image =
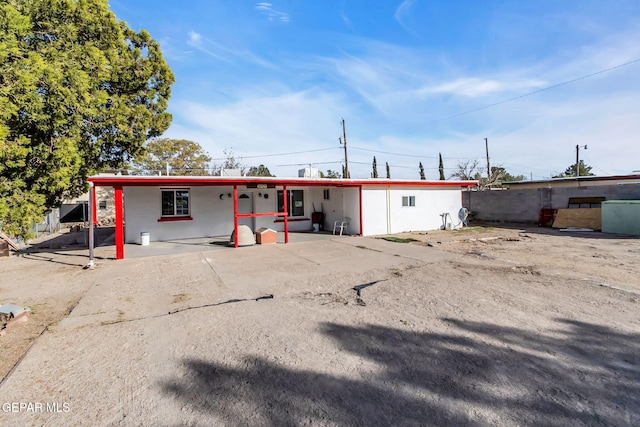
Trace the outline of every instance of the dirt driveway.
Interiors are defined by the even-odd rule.
[[[76,252],[41,253],[0,261],[0,301],[34,306],[32,320],[0,338],[4,381],[0,385],[0,425],[451,425],[558,426],[575,425],[640,426],[640,240],[593,233],[565,233],[542,230],[473,228],[463,231],[400,235],[418,240],[404,244],[371,238],[345,237],[323,241],[259,246],[119,261],[99,260],[95,270],[82,270],[87,258]],[[7,376],[22,350],[35,340],[29,351]]]

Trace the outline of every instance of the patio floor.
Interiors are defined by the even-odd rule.
[[[201,238],[183,239],[164,241],[152,241],[146,247],[139,244],[126,244],[124,249],[125,259],[139,258],[215,250],[231,250],[236,248],[229,245],[230,235],[218,236]],[[295,243],[315,241],[322,241],[334,239],[341,239],[351,237],[346,235],[342,236],[334,235],[329,232],[289,232],[289,243]],[[111,236],[102,242],[95,249],[95,254],[96,258],[115,258],[115,250],[114,237]],[[278,231],[276,240],[278,245],[284,244],[284,233]],[[242,249],[242,246],[236,249]]]

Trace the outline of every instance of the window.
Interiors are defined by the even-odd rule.
[[[330,200],[330,190],[328,189],[324,189],[323,195],[324,200]]]
[[[403,196],[402,199],[402,206],[405,207],[415,207],[415,196]]]
[[[177,190],[162,190],[162,200],[161,204],[163,217],[168,216],[189,216],[189,190],[183,189]]]
[[[287,190],[288,198],[287,202],[289,214],[289,218],[290,217],[304,216],[304,205],[303,190]],[[282,212],[284,209],[284,203],[283,190],[277,190],[277,206],[278,212]]]
[[[99,209],[102,210],[106,210],[107,208],[107,201],[106,201],[102,200],[104,201],[99,201]]]

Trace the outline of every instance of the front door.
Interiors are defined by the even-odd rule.
[[[238,213],[242,214],[245,213],[254,213],[253,204],[253,194],[250,192],[243,192],[238,194]],[[247,218],[238,218],[238,225],[246,225],[251,228],[252,231],[254,231],[255,217],[251,217]]]

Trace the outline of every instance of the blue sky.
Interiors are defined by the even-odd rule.
[[[111,9],[134,30],[145,29],[161,44],[164,56],[177,77],[169,107],[174,119],[165,137],[195,140],[216,160],[224,157],[223,150],[231,149],[247,166],[265,164],[276,176],[296,176],[298,169],[310,164],[322,170],[341,170],[343,151],[339,143],[342,117],[346,122],[351,177],[369,178],[374,154],[381,176],[388,161],[392,178],[419,178],[418,163],[422,161],[428,179],[438,179],[438,153],[442,153],[447,176],[462,162],[476,159],[486,167],[484,138],[488,138],[491,164],[505,167],[511,173],[539,180],[563,171],[575,161],[576,145],[589,146],[579,154],[597,175],[627,174],[640,168],[640,1],[564,0],[509,1],[415,0],[396,1],[330,0],[214,1],[110,0]]]

